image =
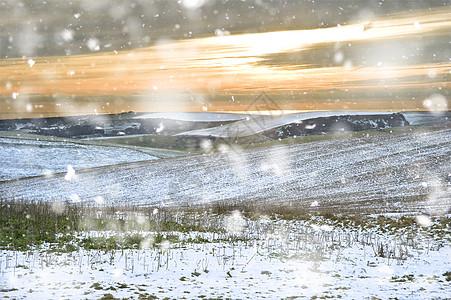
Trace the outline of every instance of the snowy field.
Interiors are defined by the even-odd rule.
[[[433,221],[425,227],[416,226],[398,229],[375,227],[365,229],[357,226],[343,226],[338,222],[320,218],[314,218],[304,221],[270,219],[264,216],[252,221],[235,213],[223,220],[227,233],[177,232],[169,233],[177,242],[163,241],[154,248],[152,232],[139,232],[145,237],[139,249],[112,250],[108,251],[81,249],[73,252],[56,254],[43,249],[24,252],[1,251],[0,268],[0,288],[4,297],[19,299],[98,299],[109,294],[116,299],[191,299],[197,298],[232,299],[324,299],[449,299],[451,288],[451,246],[448,229],[440,232]],[[98,236],[100,232],[88,232],[83,236]],[[121,235],[113,232],[103,232],[106,236]],[[196,239],[203,242],[191,242]]]
[[[264,214],[249,216],[236,211],[219,214],[201,214],[195,220],[204,225],[205,215],[215,218],[216,230],[208,231],[183,230],[163,232],[119,230],[112,225],[105,230],[81,231],[68,243],[75,245],[75,251],[57,252],[50,243],[24,251],[0,250],[0,297],[19,299],[189,299],[197,298],[270,299],[451,299],[451,248],[449,220],[451,181],[451,128],[436,128],[424,130],[364,133],[310,142],[242,150],[224,143],[216,153],[205,147],[206,154],[86,168],[77,166],[79,151],[84,145],[70,145],[64,154],[55,155],[54,149],[66,144],[58,142],[15,140],[2,145],[14,149],[39,149],[40,155],[61,168],[62,173],[0,182],[0,193],[4,199],[47,201],[57,211],[61,210],[62,201],[87,203],[105,211],[112,205],[123,205],[136,209],[142,206],[177,208],[197,204],[227,203],[231,206],[245,202],[256,208],[268,206],[300,209],[315,214],[324,211],[344,214],[341,221],[321,216],[293,219]],[[76,242],[86,238],[112,238],[118,242],[136,234],[143,238],[137,247],[131,247],[95,250],[82,247]],[[106,155],[114,164],[122,157],[132,159],[131,149],[92,145],[91,155]],[[389,223],[378,223],[376,217],[382,213],[388,218],[402,220],[401,216],[410,216],[413,221],[394,227]],[[371,222],[353,223],[351,214],[375,214]],[[149,216],[134,213],[135,222],[147,224]],[[3,174],[21,174],[17,169],[2,166]],[[31,169],[24,163],[23,173]],[[69,158],[56,163],[59,157]],[[436,218],[425,214],[441,216]]]
[[[39,139],[0,136],[0,151],[2,154],[0,157],[0,181],[2,181],[41,175],[50,176],[55,173],[67,172],[69,166],[75,169],[83,169],[132,162],[154,160],[163,157],[181,155],[175,151],[169,151],[141,148],[133,149],[129,147],[104,146],[67,140],[59,139],[53,141],[45,137],[36,137]]]
[[[233,149],[226,145],[221,148],[222,152],[98,168],[89,170],[79,170],[76,166],[72,177],[67,178],[67,174],[58,174],[52,177],[41,177],[0,183],[0,193],[8,198],[49,201],[78,199],[87,203],[101,199],[105,204],[168,205],[186,205],[208,203],[220,201],[235,202],[244,201],[309,207],[314,202],[320,208],[373,213],[382,212],[424,212],[441,215],[448,212],[450,206],[451,160],[451,128],[438,128],[425,131],[407,132],[379,132],[364,136],[340,138],[313,142],[243,150]],[[65,164],[74,166],[77,160],[65,160],[59,163],[63,169]],[[6,175],[10,172],[8,168],[1,168]]]

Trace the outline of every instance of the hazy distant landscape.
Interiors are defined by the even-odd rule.
[[[399,299],[451,299],[451,124],[450,99],[451,59],[451,3],[447,0],[364,1],[358,0],[298,0],[294,1],[242,0],[123,1],[119,0],[26,1],[2,0],[0,10],[0,298],[5,299]]]

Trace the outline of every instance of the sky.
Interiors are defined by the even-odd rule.
[[[352,0],[322,1],[211,1],[206,0],[162,1],[71,1],[48,0],[44,3],[40,1],[0,1],[0,118],[15,118],[125,112],[193,111],[202,112],[249,112],[259,110],[275,110],[286,112],[321,110],[387,110],[391,111],[418,110],[447,110],[450,92],[451,64],[451,1],[356,1]],[[257,103],[263,93],[269,101]]]

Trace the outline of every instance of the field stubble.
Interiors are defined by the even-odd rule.
[[[184,209],[126,206],[89,206],[85,204],[34,202],[1,200],[2,256],[0,263],[1,287],[8,295],[21,295],[28,287],[27,278],[35,278],[37,283],[31,288],[36,296],[59,293],[48,287],[69,289],[69,295],[76,297],[101,297],[111,292],[117,297],[137,298],[151,295],[173,297],[183,295],[181,288],[195,295],[234,297],[240,288],[246,298],[257,292],[270,296],[285,297],[296,295],[352,297],[361,293],[350,286],[352,280],[362,281],[368,284],[372,278],[381,281],[374,288],[385,286],[391,295],[402,295],[421,286],[435,289],[431,295],[444,295],[450,286],[446,275],[450,266],[446,259],[450,254],[450,216],[430,217],[423,215],[386,215],[370,216],[323,213],[312,211],[278,211],[273,207],[226,205],[206,205]],[[278,288],[264,290],[258,285],[259,281],[286,284]],[[158,293],[148,285],[139,286],[152,278],[162,287]],[[368,290],[369,294],[379,295],[377,290]],[[75,287],[69,287],[69,280],[76,282]],[[175,283],[169,280],[180,282],[180,288]],[[239,282],[236,288],[232,282]]]

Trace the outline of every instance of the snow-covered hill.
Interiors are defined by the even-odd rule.
[[[144,161],[176,156],[185,155],[188,153],[176,151],[157,149],[109,145],[102,145],[85,141],[81,142],[76,140],[65,139],[47,138],[42,139],[38,136],[33,136],[29,135],[27,138],[10,135],[0,136],[0,181],[10,180],[27,177],[43,175],[49,177],[55,173],[66,172],[69,168],[81,169],[140,161]]]
[[[232,138],[249,136],[254,134],[263,132],[283,126],[292,123],[299,123],[308,120],[322,118],[344,116],[352,115],[354,116],[358,115],[362,116],[367,115],[388,115],[393,113],[387,112],[372,112],[358,111],[354,112],[346,111],[320,111],[316,112],[309,112],[278,115],[249,115],[245,120],[241,120],[227,125],[210,128],[189,131],[181,133],[178,135],[193,136],[209,136],[219,138]]]
[[[318,204],[317,209],[331,209],[335,211],[380,212],[422,211],[434,214],[443,214],[449,210],[451,201],[451,128],[431,128],[426,131],[418,129],[414,132],[379,132],[369,135],[255,149],[237,150],[224,145],[221,153],[174,158],[142,163],[135,163],[84,170],[75,169],[77,180],[67,181],[63,173],[50,178],[43,177],[0,183],[0,193],[5,197],[11,197],[49,201],[77,199],[109,203],[149,205],[180,205],[210,203],[218,201],[251,201],[264,204],[289,205],[308,208],[313,204]]]

